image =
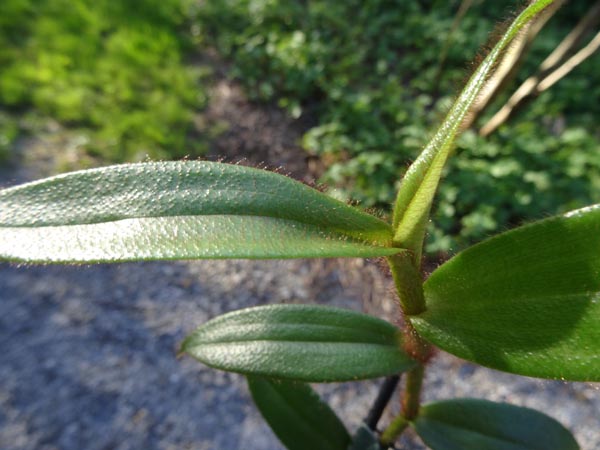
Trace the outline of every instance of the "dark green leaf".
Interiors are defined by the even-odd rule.
[[[332,410],[319,397],[310,386],[304,383],[269,379],[251,376],[247,380],[254,401],[264,418],[284,445],[290,450],[346,450],[350,440],[350,436],[342,423]]]
[[[424,285],[427,307],[424,313],[411,317],[411,322],[424,337],[448,352],[483,365],[524,375],[571,380],[600,381],[600,204],[535,223],[498,235],[459,254],[436,270]]]
[[[218,317],[201,326],[183,342],[181,350],[208,365],[219,369],[241,373],[314,382],[344,381],[377,377],[396,373],[412,368],[415,363],[402,350],[401,335],[398,329],[389,323],[374,317],[348,310],[321,306],[293,305],[270,305],[241,310]]]
[[[335,256],[356,257],[386,256],[400,251],[391,247],[391,228],[384,222],[282,175],[246,167],[208,162],[163,162],[116,166],[71,173],[0,191],[0,259],[33,262],[90,262],[150,259],[331,257]]]
[[[469,111],[506,47],[518,36],[520,31],[538,16],[553,0],[538,0],[532,2],[513,22],[473,74],[450,110],[446,118],[426,147],[406,173],[399,190],[395,204],[393,222],[395,232],[394,239],[398,246],[409,249],[416,255],[417,263],[420,258],[421,251],[431,205],[446,161],[452,149],[464,118]]]
[[[422,407],[419,415],[413,424],[418,434],[432,450],[578,450],[579,446],[569,431],[555,420],[535,410],[506,404],[474,399],[456,399],[428,404]]]
[[[348,448],[348,450],[381,450],[382,448],[379,443],[377,436],[363,423],[358,429],[353,437],[352,442]]]

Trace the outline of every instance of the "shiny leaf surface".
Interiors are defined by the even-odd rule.
[[[513,22],[473,74],[450,110],[447,116],[427,146],[408,170],[401,184],[395,204],[393,222],[395,231],[394,240],[398,246],[411,250],[419,261],[431,205],[445,164],[451,151],[463,121],[503,52],[524,27],[538,16],[553,0],[538,0],[532,2]]]
[[[413,425],[417,433],[431,450],[464,450],[468,449],[487,450],[578,450],[579,446],[569,431],[555,420],[535,410],[506,404],[474,399],[456,399],[424,405]]]
[[[499,235],[466,250],[438,268],[424,284],[427,311],[411,318],[413,325],[424,337],[444,350],[471,361],[497,369],[529,376],[586,381],[600,381],[600,354],[597,349],[600,338],[600,204],[528,225]]]
[[[414,362],[401,349],[401,336],[398,329],[389,323],[374,317],[348,310],[321,306],[295,305],[269,305],[236,311],[216,318],[201,326],[183,342],[181,350],[209,366],[228,371],[279,378],[316,382],[346,381],[384,376],[403,371],[414,366]]]
[[[251,376],[248,380],[248,385],[254,401],[266,421],[288,450],[346,450],[351,438],[343,424],[327,404],[322,401],[309,385],[304,383],[269,379]]]
[[[208,162],[161,162],[114,166],[66,174],[0,191],[0,259],[33,262],[92,262],[155,259],[228,258],[360,257],[382,256],[397,253],[397,249],[389,248],[391,241],[391,228],[381,220],[342,203],[300,183],[278,174],[246,167]]]

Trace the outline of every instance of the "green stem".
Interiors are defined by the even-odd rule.
[[[412,326],[409,320],[406,320],[404,338],[404,350],[419,362],[418,366],[408,372],[402,399],[402,413],[394,419],[381,435],[380,442],[383,447],[390,446],[402,433],[407,427],[410,421],[417,416],[420,404],[420,394],[424,371],[424,364],[429,358],[431,354],[431,345],[425,342]],[[408,251],[390,257],[387,259],[391,269],[403,313],[406,317],[424,312],[426,308],[423,290],[423,280],[413,253]]]
[[[393,420],[387,428],[382,432],[380,439],[380,443],[382,447],[387,448],[393,444],[396,440],[408,426],[409,422],[401,415],[397,415]]]
[[[422,284],[422,278],[420,273],[415,264],[412,253],[407,251],[387,258],[399,298],[403,313],[408,316],[420,314],[426,310]]]
[[[425,366],[421,364],[407,373],[406,382],[402,399],[402,416],[408,421],[415,419],[419,413],[421,389],[424,376]]]
[[[408,427],[409,423],[417,417],[420,409],[420,395],[424,376],[425,366],[420,364],[410,371],[407,375],[402,398],[402,412],[392,420],[389,426],[385,429],[381,435],[380,440],[381,445],[386,448],[392,445],[404,431]]]

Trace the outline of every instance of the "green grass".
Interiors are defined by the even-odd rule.
[[[140,160],[147,156],[154,158],[177,157],[202,152],[202,144],[194,137],[193,112],[205,104],[207,96],[198,83],[202,73],[184,62],[185,55],[192,47],[185,2],[177,0],[3,0],[0,9],[0,46],[3,50],[0,57],[0,104],[13,115],[28,111],[57,120],[68,127],[80,129],[89,139],[88,152],[108,161]]]

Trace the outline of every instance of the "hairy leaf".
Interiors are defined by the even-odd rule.
[[[394,240],[398,246],[411,250],[416,256],[417,263],[420,258],[425,230],[432,202],[446,161],[451,151],[463,120],[477,97],[503,51],[519,33],[521,29],[529,24],[553,0],[536,0],[531,3],[514,21],[473,74],[450,110],[447,116],[427,146],[408,170],[401,184],[395,204],[393,220],[393,226],[395,231]]]
[[[391,228],[385,222],[333,199],[309,187],[278,174],[246,167],[208,162],[161,162],[114,166],[66,174],[0,191],[0,259],[33,262],[94,262],[151,259],[234,258],[356,257],[382,256],[397,253],[397,249],[391,248]]]
[[[322,401],[309,385],[304,383],[269,379],[261,377],[249,376],[248,385],[254,401],[264,418],[281,441],[290,450],[345,450],[350,442],[350,437],[344,425],[327,404]]]
[[[432,450],[463,450],[467,449],[488,450],[578,450],[579,446],[569,431],[555,420],[535,410],[506,404],[474,399],[454,399],[424,405],[413,424],[418,434]]]
[[[410,369],[415,363],[401,348],[401,335],[396,327],[380,319],[353,311],[331,307],[300,305],[271,305],[245,309],[220,316],[201,326],[183,342],[181,350],[208,365],[223,370],[270,377],[316,382],[346,381],[384,376]]]
[[[424,337],[448,352],[483,365],[528,376],[585,381],[600,381],[600,354],[597,349],[600,338],[600,204],[528,225],[499,235],[466,250],[438,268],[425,283],[426,311],[409,319]]]

